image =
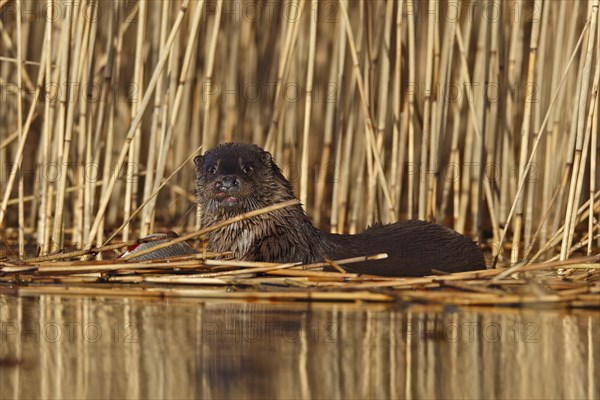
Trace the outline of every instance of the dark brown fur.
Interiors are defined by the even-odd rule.
[[[483,254],[473,241],[447,228],[431,223],[415,220],[404,221],[384,226],[378,225],[356,235],[339,235],[321,231],[313,226],[300,205],[296,205],[278,210],[236,223],[212,232],[208,236],[208,250],[217,252],[232,251],[236,259],[273,262],[296,262],[311,263],[320,261],[387,252],[388,259],[349,265],[347,269],[355,272],[387,276],[420,276],[430,274],[432,268],[448,272],[456,272],[486,268]],[[292,188],[268,153],[256,145],[240,143],[225,143],[217,146],[194,160],[197,167],[197,192],[202,211],[202,224],[207,226],[243,213],[295,198]]]

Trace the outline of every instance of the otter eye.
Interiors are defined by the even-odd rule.
[[[242,171],[243,173],[248,175],[251,174],[254,169],[253,165],[249,164],[247,164],[242,167]]]
[[[217,168],[215,166],[211,166],[207,168],[207,172],[210,174],[215,174],[217,172]]]

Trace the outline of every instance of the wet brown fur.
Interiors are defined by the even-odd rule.
[[[319,261],[380,253],[388,253],[388,259],[349,265],[347,269],[354,272],[387,276],[420,276],[430,274],[433,268],[451,273],[486,268],[483,254],[473,241],[452,230],[436,224],[417,220],[409,220],[387,225],[377,225],[357,235],[340,235],[321,231],[313,226],[300,205],[278,210],[236,223],[212,232],[208,236],[208,250],[217,252],[232,251],[236,259],[273,262],[296,262],[311,263]],[[219,145],[195,159],[197,174],[197,192],[202,211],[202,225],[207,226],[243,213],[295,198],[292,187],[283,175],[270,154],[256,145],[232,142]],[[238,202],[234,205],[224,205],[223,197],[233,198]]]

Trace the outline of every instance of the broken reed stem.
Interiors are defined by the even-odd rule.
[[[300,204],[300,202],[296,199],[291,200],[279,203],[263,208],[249,212],[233,217],[221,222],[195,232],[179,237],[168,242],[157,245],[153,247],[141,250],[134,254],[130,254],[122,258],[126,260],[156,251],[187,240],[197,238],[202,236],[209,232],[216,230],[228,225],[247,219],[273,211],[283,208]]]
[[[74,258],[92,254],[98,254],[102,252],[119,249],[143,243],[147,243],[165,239],[162,237],[147,237],[109,245],[105,245],[98,247],[50,255],[25,259],[23,262],[27,264],[40,263],[38,262],[54,261],[63,259]]]
[[[592,272],[581,273],[569,283],[562,282],[553,277],[545,278],[539,274],[538,279],[554,291],[550,293],[526,294],[515,293],[514,288],[526,284],[525,280],[511,280],[501,279],[502,275],[512,269],[474,271],[437,276],[430,276],[415,278],[391,278],[332,272],[318,272],[292,269],[294,264],[273,264],[211,260],[194,260],[175,262],[151,262],[129,263],[117,262],[82,265],[78,263],[52,263],[48,265],[17,267],[8,266],[0,269],[0,280],[23,280],[37,282],[36,286],[18,286],[15,290],[0,285],[0,293],[11,293],[20,295],[45,294],[111,295],[130,296],[134,295],[131,288],[104,288],[100,286],[91,287],[83,284],[105,281],[120,283],[185,285],[226,286],[234,291],[221,289],[142,286],[133,289],[146,294],[157,292],[166,295],[175,293],[179,296],[209,298],[230,298],[247,299],[274,298],[292,300],[328,301],[359,300],[367,298],[389,301],[396,299],[407,301],[421,301],[427,303],[509,305],[522,305],[544,303],[551,305],[565,303],[572,307],[597,307],[600,299],[600,288],[586,283],[586,276],[591,278],[600,271],[600,256],[594,256],[562,261],[523,266],[521,272],[541,271],[567,267],[585,269]],[[237,266],[247,266],[251,267],[229,271],[182,275],[172,275],[172,269],[183,271],[211,265],[223,265],[228,263]],[[288,287],[285,291],[263,291],[275,285]],[[268,276],[256,277],[256,273],[263,273]],[[241,290],[240,285],[251,288]]]

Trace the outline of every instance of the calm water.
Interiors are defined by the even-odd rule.
[[[434,308],[368,305],[294,303],[290,304],[261,304],[110,298],[55,297],[23,298],[0,295],[0,399],[47,398],[409,398],[600,398],[600,313],[581,311]]]

